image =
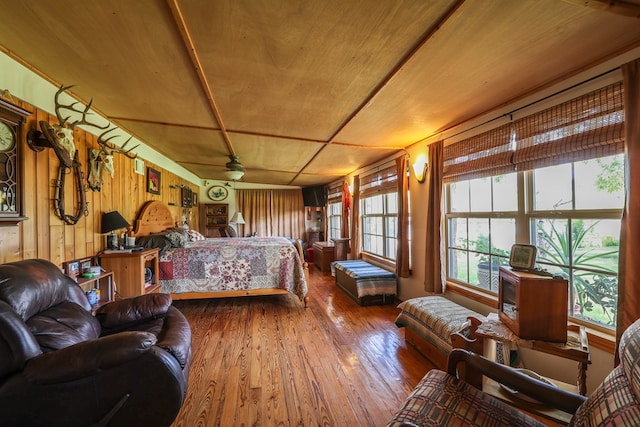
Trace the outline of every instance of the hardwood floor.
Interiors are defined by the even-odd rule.
[[[335,285],[333,277],[311,268],[310,301],[307,309],[292,295],[181,301],[173,302],[188,318],[192,328],[193,357],[186,400],[173,426],[384,426],[418,382],[433,365],[403,341],[403,331],[393,324],[398,312],[396,305],[360,307]]]

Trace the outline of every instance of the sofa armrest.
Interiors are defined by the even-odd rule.
[[[184,368],[191,358],[191,328],[185,316],[175,307],[170,307],[164,319],[164,326],[162,331],[159,335],[156,345],[173,355],[178,361],[181,367]]]
[[[155,294],[147,294],[136,297],[113,301],[100,307],[96,311],[95,316],[99,321],[105,333],[113,333],[122,330],[142,321],[159,318],[164,316],[172,303],[171,295],[167,294]]]
[[[462,349],[454,348],[449,355],[447,371],[450,375],[457,376],[458,365],[462,363],[465,368],[465,372],[472,372],[483,375],[517,391],[533,398],[549,406],[571,414],[575,413],[579,406],[585,401],[587,397],[555,387],[524,374],[511,367],[492,361],[478,354]]]
[[[125,332],[93,340],[86,341],[63,349],[41,355],[30,360],[25,366],[24,374],[28,381],[38,384],[52,384],[72,381],[93,375],[100,371],[121,365],[141,356],[152,348],[156,342],[156,337],[149,332]]]

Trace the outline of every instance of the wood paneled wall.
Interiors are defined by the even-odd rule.
[[[105,172],[104,183],[99,193],[87,189],[88,215],[83,217],[74,225],[67,225],[53,214],[54,185],[58,175],[59,160],[51,148],[36,153],[26,145],[26,135],[30,129],[40,129],[38,121],[46,121],[53,124],[57,123],[57,118],[24,102],[17,101],[16,104],[32,113],[24,123],[20,145],[22,188],[22,214],[29,218],[16,226],[0,226],[0,263],[32,258],[47,259],[60,266],[64,261],[94,255],[105,247],[105,237],[99,233],[102,213],[114,210],[118,210],[131,225],[145,202],[151,200],[159,200],[166,203],[174,215],[174,220],[179,220],[182,214],[180,186],[187,185],[198,195],[199,187],[154,164],[145,161],[145,175],[135,174],[134,161],[121,154],[114,154],[114,178]],[[77,127],[74,131],[74,141],[78,151],[86,186],[88,172],[88,148],[98,148],[97,137]],[[77,204],[77,196],[73,177],[69,175],[65,180],[65,213],[74,214]],[[152,167],[161,173],[161,187],[160,196],[146,192],[146,167]],[[193,206],[190,224],[193,229],[198,230],[198,206]],[[120,144],[125,141],[113,141]]]

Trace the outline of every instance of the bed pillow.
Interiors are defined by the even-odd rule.
[[[187,240],[186,233],[182,234],[184,233],[177,231],[174,230],[166,232],[165,236],[170,242],[172,247],[178,248],[180,247],[184,247]]]
[[[193,242],[196,241],[202,241],[206,239],[202,234],[195,230],[187,230],[188,240],[189,241]]]
[[[148,248],[156,248],[160,249],[159,255],[163,255],[167,250],[171,248],[172,244],[164,235],[158,234],[154,234],[154,235],[139,237],[136,240],[136,244],[143,247]]]

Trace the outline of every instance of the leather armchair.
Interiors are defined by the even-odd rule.
[[[153,294],[111,302],[99,308],[94,315],[83,291],[74,281],[63,274],[57,266],[45,260],[26,260],[0,265],[0,426],[92,426],[169,426],[175,418],[185,398],[191,354],[191,330],[186,318],[173,306],[169,294]]]

